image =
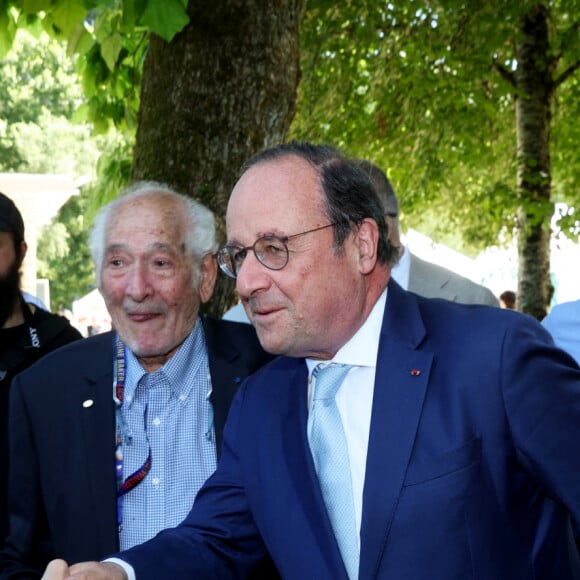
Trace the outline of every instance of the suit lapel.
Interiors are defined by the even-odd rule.
[[[99,548],[99,552],[105,554],[117,550],[116,495],[115,466],[114,461],[115,435],[115,425],[113,395],[113,333],[107,333],[94,342],[89,350],[90,356],[86,358],[84,376],[73,402],[81,416],[82,442],[88,477],[88,490],[84,501],[91,502],[94,517],[92,526],[96,544]]]
[[[327,577],[338,580],[347,578],[341,555],[327,514],[307,439],[307,368],[302,358],[297,362],[293,362],[296,366],[292,372],[281,372],[279,377],[273,375],[268,378],[275,384],[287,383],[286,393],[290,401],[280,406],[287,410],[282,422],[282,430],[283,452],[280,457],[285,461],[287,478],[292,487],[296,509],[302,509],[306,525],[305,533],[310,540],[305,543],[310,551],[310,558],[324,557],[324,568],[327,572]]]
[[[248,372],[240,359],[239,349],[230,336],[227,329],[223,328],[219,332],[215,327],[215,322],[202,316],[204,330],[208,353],[208,362],[212,385],[211,399],[214,416],[214,429],[216,440],[216,456],[220,459],[224,427],[231,402],[243,379],[247,376]]]
[[[361,531],[361,543],[360,578],[375,578],[384,552],[413,447],[421,413],[433,357],[433,353],[417,350],[418,345],[424,339],[425,331],[416,302],[412,296],[405,293],[395,282],[390,281],[378,355],[363,499],[363,509]]]
[[[392,281],[389,286],[388,296],[379,348],[365,480],[361,534],[360,579],[376,578],[385,549],[412,451],[419,422],[433,358],[433,353],[416,350],[426,334],[415,298]],[[282,425],[286,476],[294,491],[296,505],[303,512],[306,526],[304,533],[316,547],[315,556],[324,558],[324,566],[332,578],[346,578],[346,573],[324,504],[306,436],[307,408],[307,375],[306,366],[301,359],[293,372],[282,372],[279,378],[268,376],[269,380],[280,384],[288,382],[291,401],[279,404],[288,410]],[[293,390],[292,385],[300,387]]]

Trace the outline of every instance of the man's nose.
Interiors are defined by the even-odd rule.
[[[149,273],[145,265],[139,264],[135,264],[129,273],[126,291],[129,296],[134,300],[138,302],[142,301],[152,293],[152,287],[149,280]]]
[[[239,268],[237,272],[236,283],[236,289],[239,295],[243,298],[249,298],[262,290],[267,289],[271,284],[270,270],[259,261],[253,251],[248,251],[246,256]]]

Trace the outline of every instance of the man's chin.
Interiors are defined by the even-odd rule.
[[[152,358],[160,356],[164,353],[166,349],[162,346],[153,344],[146,342],[138,342],[130,341],[125,343],[126,345],[133,353],[137,358]]]
[[[269,353],[275,355],[281,355],[285,354],[285,350],[283,344],[279,340],[279,333],[274,333],[271,331],[267,331],[256,326],[256,330],[258,337],[259,341],[263,349]]]
[[[156,366],[159,363],[164,364],[167,360],[173,356],[183,341],[169,340],[162,342],[158,340],[146,340],[125,342],[126,345],[141,362],[147,361]]]

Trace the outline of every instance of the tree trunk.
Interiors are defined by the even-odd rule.
[[[539,319],[546,315],[553,290],[550,279],[550,221],[555,209],[551,199],[550,129],[551,118],[550,103],[553,90],[552,67],[548,28],[548,9],[542,5],[536,5],[524,16],[522,24],[522,35],[517,45],[517,68],[515,75],[518,96],[516,102],[517,146],[518,163],[517,186],[520,203],[518,214],[518,246],[519,262],[517,302],[518,309]]]
[[[190,0],[188,9],[190,24],[168,44],[157,37],[152,37],[144,66],[138,127],[132,173],[133,179],[151,179],[163,182],[200,200],[216,214],[223,242],[223,224],[228,198],[242,164],[250,156],[264,147],[283,142],[294,113],[300,76],[299,57],[299,26],[304,0],[216,0],[209,2]],[[220,274],[214,296],[206,311],[216,317],[235,301],[232,281]]]

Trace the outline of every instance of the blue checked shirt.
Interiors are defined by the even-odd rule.
[[[120,548],[124,550],[151,538],[164,528],[174,526],[181,522],[189,512],[199,489],[216,468],[215,434],[213,428],[213,413],[210,401],[211,387],[206,344],[201,322],[199,317],[194,329],[175,354],[158,370],[149,374],[145,372],[132,352],[126,349],[126,377],[124,401],[121,412],[131,438],[125,437],[123,444],[123,478],[141,468],[147,456],[149,439],[152,455],[151,470],[142,482],[123,497],[123,519],[119,536]]]

